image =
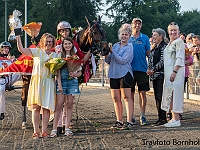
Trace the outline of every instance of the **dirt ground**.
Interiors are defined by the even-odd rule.
[[[139,126],[139,116],[138,97],[136,93],[135,108],[135,115],[137,123],[132,130],[123,130],[111,131],[110,128],[115,123],[116,119],[112,100],[111,98],[109,89],[105,87],[99,87],[83,86],[80,98],[76,97],[74,105],[73,122],[75,125],[73,129],[74,134],[72,137],[68,137],[61,135],[55,138],[49,138],[34,140],[31,137],[33,130],[30,111],[28,111],[27,120],[27,128],[23,130],[21,129],[22,117],[22,108],[20,98],[21,92],[20,90],[7,92],[6,111],[4,120],[0,122],[0,150],[18,150],[22,149],[27,150],[49,150],[53,149],[58,150],[69,150],[74,149],[81,150],[96,150],[103,149],[110,150],[108,149],[117,150],[121,149],[125,150],[132,149],[140,150],[151,149],[153,150],[158,149],[162,149],[166,150],[171,149],[200,149],[200,106],[195,104],[184,102],[184,111],[183,115],[184,119],[181,122],[183,126],[175,128],[153,127],[152,124],[157,120],[157,116],[154,98],[151,94],[147,96],[148,100],[146,111],[146,116],[150,124],[146,126]],[[48,131],[50,133],[53,124],[49,122]],[[124,121],[126,121],[125,108],[124,106]]]

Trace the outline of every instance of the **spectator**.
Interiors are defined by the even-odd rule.
[[[167,111],[170,109],[172,112],[172,119],[167,123],[163,125],[166,127],[174,127],[181,126],[179,115],[179,113],[182,113],[183,111],[184,88],[185,67],[185,48],[184,43],[179,37],[179,26],[174,22],[173,22],[169,24],[168,28],[168,32],[170,40],[169,44],[167,46],[164,51],[164,72],[165,76],[164,81],[163,98],[162,100],[161,109]]]
[[[105,61],[110,65],[109,68],[108,77],[110,78],[110,82],[111,94],[114,104],[115,111],[117,119],[117,120],[114,126],[110,128],[116,129],[114,128],[117,128],[128,129],[133,127],[132,119],[133,111],[133,101],[131,97],[131,87],[133,80],[133,75],[131,67],[131,63],[133,58],[133,49],[132,44],[128,43],[128,41],[131,35],[131,29],[128,27],[123,27],[123,24],[122,26],[119,30],[119,36],[120,42],[116,43],[112,46],[110,46],[110,54],[106,56],[106,57]],[[127,122],[126,122],[123,127],[122,115],[123,111],[121,98],[124,99],[126,108],[127,118]]]
[[[55,37],[49,33],[44,33],[41,38],[40,41],[38,48],[23,48],[20,35],[16,37],[17,41],[18,50],[24,54],[28,56],[33,57],[33,69],[30,83],[27,102],[28,108],[28,109],[32,111],[32,119],[34,131],[33,136],[32,134],[33,139],[38,139],[40,136],[39,132],[40,118],[40,109],[42,112],[42,137],[48,137],[47,130],[48,123],[49,121],[50,111],[54,112],[55,103],[56,99],[55,90],[55,80],[47,67],[45,67],[44,63],[50,58],[56,58],[57,54],[51,50],[54,46],[55,42]]]
[[[150,80],[153,81],[154,96],[156,101],[156,105],[158,113],[158,119],[155,124],[154,126],[159,126],[163,125],[167,122],[166,119],[166,111],[162,110],[161,107],[162,96],[164,79],[164,58],[163,60],[164,54],[163,56],[164,50],[167,44],[165,41],[166,34],[164,30],[160,28],[158,28],[152,30],[152,36],[154,43],[155,47],[152,49],[148,59],[148,67],[147,74],[150,75]]]
[[[146,55],[148,58],[148,56],[150,52],[150,44],[148,36],[140,32],[142,25],[142,20],[139,18],[134,18],[132,21],[132,34],[130,39],[129,42],[132,43],[134,51],[134,57],[132,63],[132,69],[134,77],[132,92],[133,103],[134,101],[135,87],[137,83],[138,89],[139,98],[140,112],[141,112],[140,117],[140,125],[147,125],[148,123],[145,116],[146,104],[147,103],[146,92],[150,90],[149,85],[149,77],[146,72],[147,70],[147,64]],[[135,118],[133,117],[132,121],[135,125],[136,123]]]

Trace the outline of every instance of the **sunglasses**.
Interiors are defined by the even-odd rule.
[[[168,25],[179,25],[177,23],[173,22],[172,22]]]

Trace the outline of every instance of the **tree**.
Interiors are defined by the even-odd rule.
[[[151,36],[151,32],[153,28],[155,28],[159,27],[165,29],[167,28],[168,23],[177,18],[177,13],[180,9],[180,4],[179,6],[178,0],[172,0],[168,1],[164,0],[107,0],[107,4],[112,3],[111,7],[106,10],[106,13],[108,17],[112,17],[114,20],[114,24],[119,27],[120,27],[122,23],[131,23],[132,19],[136,17],[140,17],[143,21],[143,23],[142,32],[143,32],[149,36]]]
[[[97,12],[101,9],[98,7],[102,4],[101,0],[72,0],[39,0],[38,1],[32,0],[28,0],[28,23],[33,22],[42,22],[42,27],[39,35],[37,39],[39,39],[42,34],[46,32],[52,33],[52,34],[56,36],[56,31],[57,25],[59,22],[64,20],[69,22],[70,23],[72,27],[77,27],[81,26],[83,27],[87,26],[87,23],[85,19],[85,16],[92,19],[96,19],[97,17]],[[8,16],[12,14],[13,10],[16,9],[22,12],[23,14],[20,18],[24,26],[24,0],[9,0],[8,3]],[[0,38],[1,41],[4,41],[4,32],[5,26],[4,22],[5,18],[4,10],[2,9],[0,11],[1,15],[2,14],[0,19],[2,22],[2,24],[0,24],[0,34],[2,35]],[[13,49],[12,53],[18,55],[20,54],[16,48],[16,43],[12,43],[13,47]],[[1,8],[5,8],[4,7],[4,3],[0,3]],[[31,44],[30,40],[30,36],[29,38],[28,43],[29,46]],[[8,28],[8,33],[10,33],[9,26]]]

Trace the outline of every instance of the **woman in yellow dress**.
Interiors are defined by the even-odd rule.
[[[41,109],[43,115],[42,118],[42,137],[47,137],[48,135],[46,131],[47,131],[48,122],[49,122],[50,111],[53,112],[54,110],[56,97],[55,96],[55,81],[53,77],[52,79],[52,75],[48,68],[44,65],[45,61],[49,59],[50,58],[56,58],[57,54],[56,53],[51,51],[52,47],[54,47],[55,43],[55,38],[52,34],[48,33],[44,33],[46,34],[43,34],[40,40],[38,48],[23,48],[23,47],[20,36],[17,36],[17,46],[19,51],[28,56],[34,57],[33,58],[33,63],[34,61],[32,75],[29,88],[28,97],[27,101],[28,109],[32,111],[32,119],[34,131],[33,135],[33,139],[36,139],[40,137],[39,130],[40,115],[40,111]]]

